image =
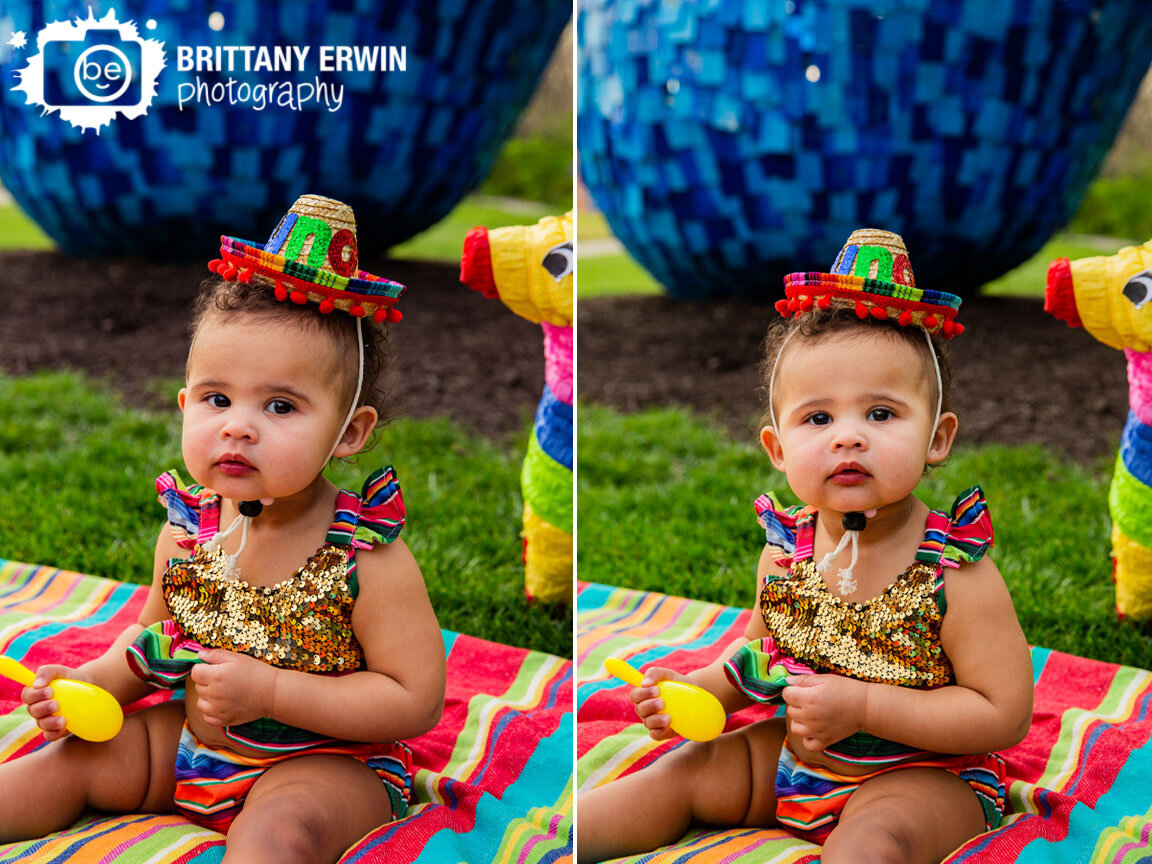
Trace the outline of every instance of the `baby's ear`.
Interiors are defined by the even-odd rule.
[[[178,392],[177,397],[178,405],[182,413],[184,412],[186,403],[187,393],[187,388],[181,388]]]
[[[940,417],[933,435],[929,450],[925,460],[930,466],[945,460],[948,456],[958,430],[958,416],[952,412],[943,412]]]
[[[763,448],[769,457],[774,467],[780,471],[784,471],[784,457],[778,434],[774,426],[764,426],[760,432],[760,441]]]
[[[360,406],[355,411],[338,445],[333,454],[337,459],[358,454],[364,447],[369,437],[376,426],[378,419],[377,411],[370,406]]]

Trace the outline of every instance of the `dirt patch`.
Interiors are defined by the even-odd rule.
[[[1113,454],[1129,409],[1124,355],[1097,342],[1081,328],[1070,328],[1043,312],[1041,299],[965,297],[960,318],[969,330],[950,344],[956,373],[955,398],[964,442],[1043,443],[1085,464]],[[752,438],[761,409],[762,394],[756,368],[766,327],[778,315],[772,307],[737,301],[688,304],[662,297],[590,298],[580,301],[578,317],[578,388],[581,399],[629,410],[658,405],[680,404],[719,417],[737,436]]]
[[[0,369],[17,375],[44,368],[74,368],[111,381],[136,405],[170,407],[151,384],[159,377],[181,375],[186,354],[185,309],[207,269],[199,264],[160,264],[132,259],[76,260],[55,252],[11,252],[0,255]],[[1085,463],[1112,455],[1127,414],[1127,388],[1123,355],[1043,313],[1040,299],[966,298],[961,316],[969,331],[951,343],[956,369],[956,401],[962,420],[963,441],[1044,444]],[[752,437],[762,405],[756,364],[766,326],[777,315],[772,308],[740,301],[687,303],[662,297],[591,298],[579,302],[579,392],[582,399],[628,410],[677,403],[718,417],[738,436]],[[447,416],[484,435],[499,436],[524,429],[543,388],[542,337],[539,328],[459,284],[457,266],[443,262],[365,261],[367,270],[402,281],[411,289],[401,305],[406,316],[396,329],[401,368],[402,413],[417,417]]]
[[[45,368],[72,368],[112,382],[134,405],[169,408],[171,397],[158,395],[154,383],[159,377],[182,376],[187,350],[186,309],[208,269],[202,264],[162,264],[127,258],[78,260],[56,252],[11,252],[0,255],[0,369],[18,375]],[[494,437],[521,430],[531,417],[544,385],[543,337],[539,326],[519,318],[497,300],[487,300],[458,282],[459,267],[445,262],[362,261],[364,269],[402,282],[410,288],[400,306],[406,317],[395,328],[400,367],[401,414],[418,417],[447,416],[475,431]]]

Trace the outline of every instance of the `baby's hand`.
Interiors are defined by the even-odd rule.
[[[644,671],[644,678],[640,686],[630,690],[630,697],[635,706],[635,710],[643,722],[653,740],[660,741],[669,739],[677,735],[670,729],[670,717],[663,712],[665,706],[656,683],[665,680],[689,681],[685,676],[670,669],[659,667],[650,667]]]
[[[861,730],[863,726],[866,708],[866,695],[868,685],[864,682],[832,674],[790,675],[786,680],[787,684],[782,695],[787,706],[786,713],[791,732],[800,737],[805,748],[817,752]]]
[[[241,724],[268,716],[275,687],[276,670],[271,666],[250,656],[221,649],[202,650],[198,655],[204,662],[193,667],[191,677],[196,686],[197,706],[207,723],[221,727]]]
[[[50,685],[52,681],[61,678],[83,681],[89,680],[85,674],[76,669],[60,665],[42,665],[36,671],[33,685],[22,690],[21,699],[27,705],[30,716],[34,719],[48,742],[55,741],[67,735],[65,717],[55,715],[59,708]]]

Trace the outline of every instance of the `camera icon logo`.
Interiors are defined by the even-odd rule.
[[[46,42],[42,47],[45,101],[55,106],[99,104],[112,105],[135,105],[140,102],[141,92],[140,82],[141,40],[122,40],[118,30],[89,30],[82,41],[57,40]]]
[[[146,114],[156,93],[156,79],[165,62],[162,41],[140,38],[133,22],[119,23],[113,9],[97,21],[89,8],[88,19],[50,23],[37,36],[40,53],[30,58],[27,66],[17,72],[22,81],[11,90],[25,92],[29,104],[40,104],[47,114],[58,111],[61,117],[83,131],[91,127],[98,132],[119,115],[131,118]]]

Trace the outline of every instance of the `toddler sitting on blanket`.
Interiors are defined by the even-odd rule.
[[[157,539],[153,584],[137,624],[126,629],[106,653],[76,669],[42,666],[22,697],[50,744],[0,767],[0,842],[32,838],[68,827],[88,808],[118,812],[179,813],[227,834],[226,862],[333,862],[370,830],[405,813],[411,787],[410,752],[403,742],[434,727],[444,706],[445,646],[419,568],[399,535],[406,515],[391,465],[371,474],[360,491],[339,490],[321,474],[330,459],[360,453],[376,426],[385,396],[379,385],[388,337],[381,324],[401,317],[394,306],[404,287],[358,270],[354,216],[347,205],[317,196],[302,196],[264,246],[226,237],[210,268],[222,277],[206,283],[194,308],[186,385],[179,393],[184,461],[194,483],[186,484],[174,471],[161,475],[156,485],[169,516]],[[186,697],[131,714],[115,739],[93,744],[67,734],[51,689],[54,678],[86,680],[109,690],[123,705],[138,700],[155,687],[186,687]]]
[[[646,851],[678,840],[691,825],[779,826],[822,845],[822,862],[938,862],[971,837],[1000,824],[1005,798],[1003,762],[995,752],[1021,742],[1030,727],[1033,691],[1031,659],[1006,586],[986,552],[994,539],[987,505],[978,486],[961,493],[949,513],[930,510],[913,495],[923,471],[948,457],[959,422],[948,406],[951,372],[940,341],[964,330],[955,319],[959,297],[916,287],[902,238],[888,232],[861,230],[850,236],[831,273],[795,273],[786,278],[786,298],[776,305],[787,320],[770,334],[763,368],[769,403],[761,444],[805,506],[784,508],[765,495],[755,505],[767,539],[758,569],[759,612],[717,661],[688,675],[652,667],[630,696],[654,740],[673,738],[656,683],[667,678],[692,682],[714,693],[729,713],[755,702],[786,703],[785,718],[763,720],[705,743],[685,743],[646,768],[584,793],[578,801],[578,857],[587,863]]]

